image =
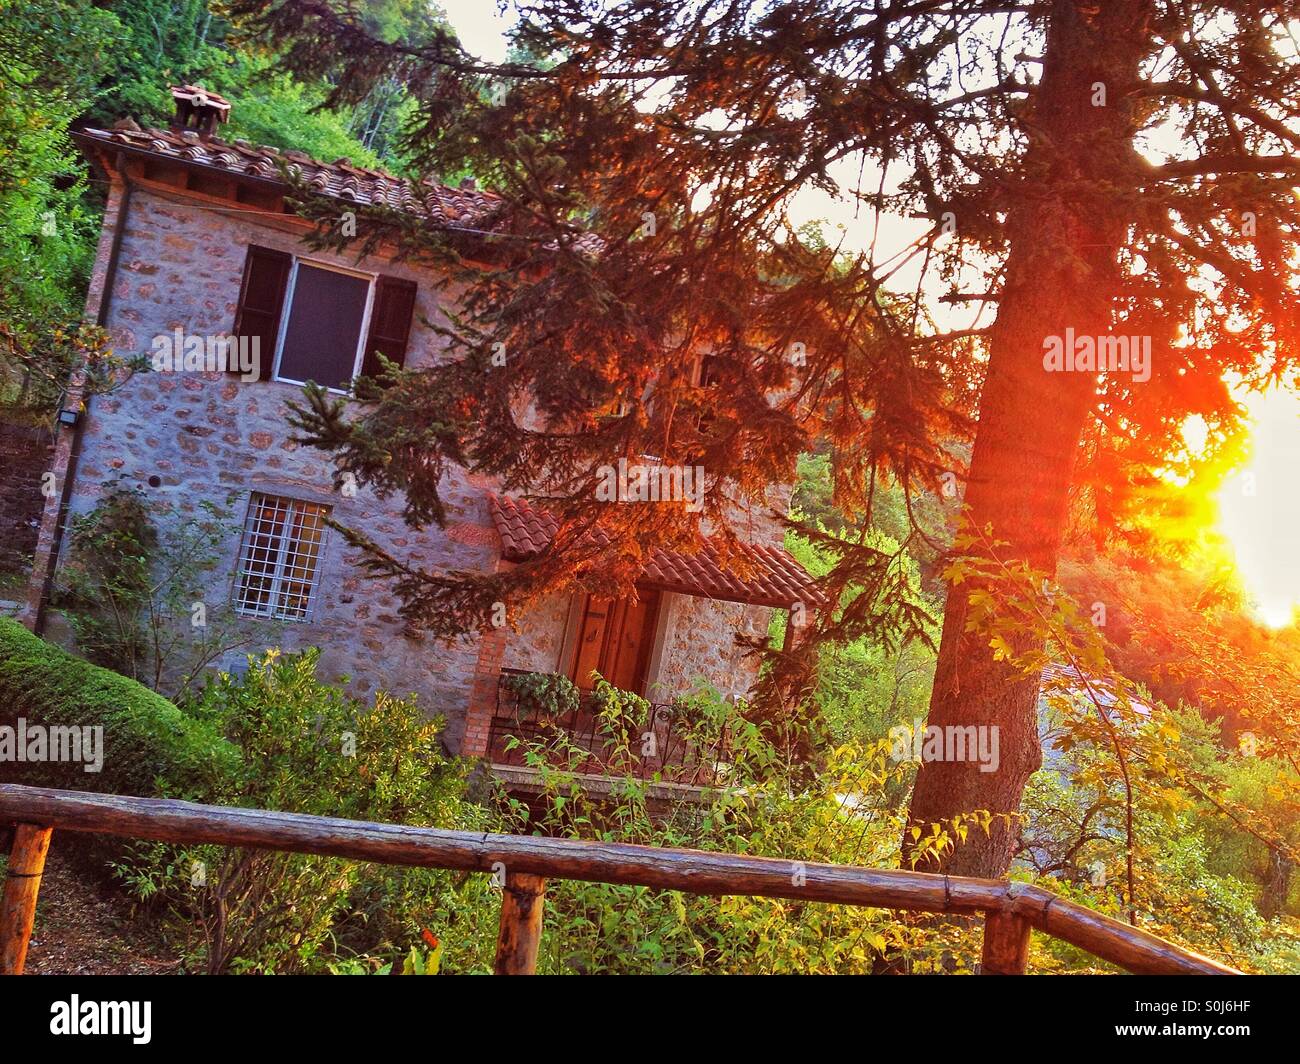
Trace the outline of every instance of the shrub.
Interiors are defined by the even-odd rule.
[[[180,702],[213,662],[230,650],[269,643],[278,624],[239,619],[221,594],[212,594],[230,537],[239,533],[229,509],[204,500],[194,508],[153,504],[141,490],[119,481],[106,483],[96,508],[72,519],[68,553],[53,604],[63,612],[76,635],[78,651],[92,662],[128,676]]]
[[[213,725],[199,721],[141,684],[76,657],[39,638],[14,621],[0,617],[0,724],[15,727],[20,717],[30,725],[98,726],[103,728],[103,765],[100,773],[85,772],[82,764],[63,762],[0,762],[0,779],[31,785],[148,796],[164,791],[186,797],[203,789],[205,780],[230,774],[238,763],[238,754]]]
[[[595,698],[601,704],[593,746],[612,775],[608,794],[587,790],[579,773],[589,768],[588,748],[559,733],[522,744],[524,764],[535,771],[541,795],[529,803],[509,802],[499,830],[740,854],[786,858],[796,878],[804,861],[896,867],[906,818],[886,800],[887,787],[909,768],[891,760],[889,743],[847,744],[827,753],[814,779],[765,736],[763,728],[713,690],[700,691],[685,703],[675,723],[691,750],[707,752],[716,785],[693,789],[660,785],[674,776],[671,764],[650,781],[621,770],[637,761],[644,728],[637,723],[640,699],[598,682]],[[775,973],[869,973],[880,953],[903,951],[912,970],[929,971],[944,963],[970,967],[978,953],[978,937],[959,927],[925,926],[880,910],[757,897],[720,897],[557,879],[548,883],[538,970],[544,974]],[[725,760],[712,758],[726,729]]]
[[[508,673],[503,676],[502,685],[508,694],[514,696],[521,712],[537,711],[553,717],[564,717],[578,710],[581,700],[581,692],[571,679],[563,674],[527,672],[523,673]]]
[[[481,811],[463,802],[464,768],[444,757],[438,737],[441,724],[425,717],[414,701],[381,693],[364,702],[316,679],[319,650],[289,656],[272,649],[239,679],[223,673],[200,694],[192,710],[197,718],[224,734],[243,754],[230,772],[211,779],[201,798],[210,803],[421,826],[483,828]],[[430,919],[429,897],[451,876],[306,855],[213,846],[179,847],[157,844],[137,847],[136,859],[120,869],[136,896],[162,900],[191,937],[187,943],[190,959],[211,973],[325,971],[342,953],[377,952],[402,959],[420,939],[421,919]]]

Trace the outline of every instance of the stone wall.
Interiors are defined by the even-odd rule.
[[[540,672],[554,672],[564,667],[560,659],[570,607],[570,595],[551,595],[534,604],[526,616],[521,618],[517,630],[509,633],[505,646],[502,664],[506,668]]]
[[[72,504],[74,513],[92,509],[104,483],[120,478],[167,505],[192,513],[204,500],[227,508],[242,525],[252,492],[260,491],[328,505],[339,522],[360,528],[381,545],[423,566],[480,569],[493,565],[497,544],[482,488],[461,473],[444,484],[451,522],[446,530],[413,531],[402,521],[400,500],[382,501],[364,487],[348,495],[333,489],[332,467],[323,453],[297,445],[285,420],[286,402],[301,395],[298,387],[274,382],[245,382],[222,373],[146,373],[89,404]],[[207,204],[188,204],[139,189],[132,196],[108,321],[117,349],[124,354],[149,352],[155,336],[179,329],[200,336],[224,334],[232,330],[248,243],[305,253],[296,233],[250,222],[247,214]],[[470,682],[478,655],[477,635],[443,648],[406,629],[388,587],[365,577],[356,565],[358,554],[331,530],[322,549],[312,615],[304,622],[282,622],[263,640],[291,649],[320,646],[322,678],[348,677],[358,694],[381,686],[396,693],[418,693],[429,712],[447,716],[449,744],[459,746]],[[404,266],[312,253],[312,259],[408,277],[420,283],[416,318],[440,313],[434,284]],[[230,609],[240,536],[231,534],[220,569],[205,597],[209,611]],[[438,357],[436,336],[416,324],[408,361],[415,366]],[[266,626],[249,620],[250,632]]]
[[[665,597],[668,613],[658,668],[650,680],[649,697],[654,701],[669,701],[673,695],[691,692],[705,685],[715,688],[725,697],[735,699],[747,694],[756,677],[757,663],[736,641],[736,635],[764,636],[772,612],[770,608],[727,602],[717,602],[674,593]]]
[[[381,500],[363,487],[350,496],[334,490],[327,456],[295,444],[285,420],[286,402],[301,394],[295,386],[273,382],[245,382],[220,373],[142,373],[113,393],[89,403],[72,505],[74,514],[92,508],[106,481],[120,478],[162,502],[193,512],[203,500],[227,507],[241,524],[254,490],[327,504],[338,521],[361,529],[382,546],[429,569],[491,570],[497,563],[499,543],[485,503],[487,483],[457,470],[444,485],[450,519],[447,529],[412,530],[402,521],[400,499]],[[296,230],[262,216],[137,189],[132,198],[107,322],[121,354],[149,353],[154,337],[180,328],[191,335],[220,335],[232,330],[247,246],[252,242],[351,268],[409,277],[420,285],[407,365],[429,364],[441,356],[442,341],[419,320],[438,318],[440,294],[429,277],[405,265],[305,251]],[[407,630],[389,587],[362,576],[357,553],[332,531],[323,546],[312,615],[304,622],[284,622],[263,640],[291,649],[320,646],[323,679],[347,676],[357,694],[381,687],[400,694],[416,692],[429,712],[447,717],[449,746],[461,749],[474,682],[499,667],[555,669],[568,617],[568,596],[556,596],[537,605],[514,632],[466,637],[447,647]],[[733,631],[764,628],[769,610],[672,596],[660,679],[666,689],[687,690],[701,674],[728,693],[742,693],[753,679],[753,665],[739,659]],[[240,537],[231,533],[220,570],[205,596],[209,612],[230,608]],[[779,543],[779,531],[764,518],[756,518],[756,536]],[[481,701],[491,685],[480,681]]]

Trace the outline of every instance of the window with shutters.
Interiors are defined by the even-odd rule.
[[[695,402],[697,407],[694,417],[694,424],[697,432],[708,436],[713,427],[715,418],[713,411],[714,398],[710,393],[715,393],[722,383],[721,363],[718,357],[710,354],[706,354],[697,358],[692,368],[691,381],[696,391]]]
[[[697,388],[704,389],[714,388],[720,385],[722,377],[721,368],[721,361],[716,355],[706,354],[699,357],[694,364],[693,371],[694,384]]]
[[[337,390],[347,390],[358,375],[378,376],[382,369],[380,355],[403,366],[416,302],[417,284],[406,279],[360,272],[293,256],[279,250],[252,245],[248,251],[233,335],[256,341],[258,378],[301,384],[310,381]]]
[[[296,259],[290,276],[275,376],[279,380],[295,383],[310,381],[334,389],[347,389],[359,371],[364,355],[362,344],[371,307],[372,277]]]
[[[244,527],[235,590],[236,612],[251,616],[292,620],[308,620],[317,583],[318,565],[325,537],[328,506],[262,493],[253,493]]]

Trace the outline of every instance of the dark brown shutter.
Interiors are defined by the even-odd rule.
[[[233,335],[241,337],[258,338],[259,380],[270,380],[279,327],[292,260],[292,256],[287,253],[250,244],[247,255]]]
[[[415,304],[417,285],[409,280],[381,275],[377,282],[361,373],[365,376],[375,376],[381,371],[376,351],[400,365],[404,365]]]

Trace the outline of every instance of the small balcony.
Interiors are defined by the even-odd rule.
[[[537,675],[505,668],[498,682],[496,706],[489,730],[488,755],[495,771],[507,784],[526,785],[537,778],[528,752],[545,746],[548,763],[581,777],[590,791],[608,790],[613,779],[632,777],[665,792],[697,791],[725,784],[729,767],[730,725],[708,725],[700,711],[685,701],[654,703],[635,697],[608,698],[595,691],[579,691],[570,699],[546,699],[527,694],[518,679]]]

